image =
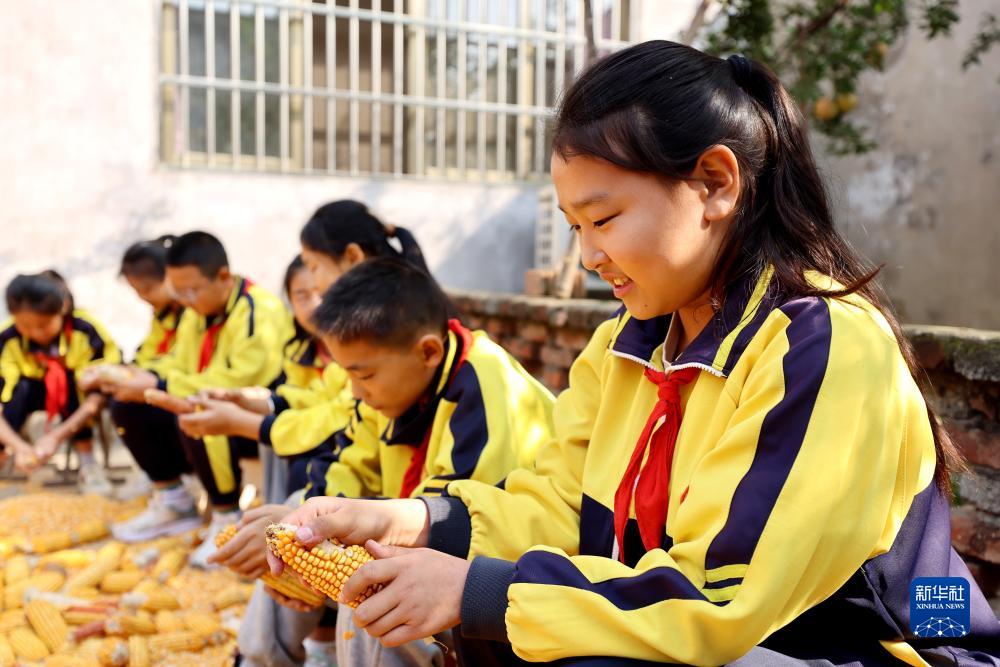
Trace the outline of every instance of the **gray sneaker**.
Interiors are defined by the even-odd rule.
[[[189,509],[181,509],[175,504],[167,504],[161,491],[155,491],[146,510],[133,518],[112,525],[111,529],[114,537],[123,542],[141,542],[182,533],[198,528],[203,522],[192,500],[186,503]]]

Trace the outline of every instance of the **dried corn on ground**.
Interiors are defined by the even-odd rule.
[[[142,503],[121,503],[93,497],[40,493],[20,495],[0,501],[0,666],[13,663],[21,667],[105,667],[109,665],[165,667],[220,667],[232,664],[236,631],[253,587],[226,569],[198,570],[187,567],[187,556],[197,544],[195,533],[128,546],[106,538],[106,525],[142,510]],[[80,527],[89,527],[86,535],[80,535]],[[7,660],[11,652],[17,662]]]

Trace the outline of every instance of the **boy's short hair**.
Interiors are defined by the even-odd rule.
[[[203,231],[193,231],[184,234],[173,240],[166,252],[166,266],[175,268],[187,266],[196,266],[205,277],[212,279],[218,276],[221,269],[229,266],[227,254],[222,244],[215,236]]]
[[[313,315],[313,321],[319,332],[345,343],[366,339],[380,345],[399,347],[409,346],[420,336],[427,333],[446,334],[451,307],[449,299],[431,276],[408,262],[393,258],[375,258],[363,262],[340,277],[326,293]]]
[[[8,311],[12,314],[25,310],[45,315],[58,315],[72,309],[72,299],[63,277],[54,271],[50,270],[35,274],[19,274],[9,284],[6,290],[6,303]]]

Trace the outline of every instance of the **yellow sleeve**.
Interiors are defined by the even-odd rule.
[[[935,459],[923,403],[893,340],[873,335],[867,316],[844,315],[847,306],[812,297],[784,305],[769,322],[779,329],[750,368],[739,394],[725,396],[735,404],[732,418],[715,448],[697,465],[684,503],[669,521],[674,545],[647,552],[634,568],[604,557],[568,555],[565,549],[538,546],[518,559],[507,595],[506,627],[515,653],[528,661],[552,661],[572,656],[597,655],[713,666],[739,658],[771,634],[837,591],[868,558],[887,549],[914,495],[932,481]],[[907,440],[920,445],[906,452]]]
[[[266,444],[270,444],[277,455],[284,457],[300,454],[310,451],[331,438],[335,434],[349,426],[355,403],[349,391],[336,398],[302,409],[288,409],[266,420],[266,425],[261,428],[261,440]]]
[[[333,453],[315,458],[309,463],[308,480],[305,497],[322,496],[370,497],[383,495],[382,484],[380,446],[380,426],[378,413],[363,404],[358,403],[347,428],[337,436],[338,442]]]
[[[21,368],[18,362],[20,338],[16,336],[11,336],[4,341],[0,356],[0,404],[10,401],[15,387],[21,378]]]
[[[67,355],[67,363],[72,363],[71,367],[77,372],[92,366],[102,364],[116,364],[121,363],[122,357],[119,349],[106,329],[89,315],[82,317],[83,313],[75,312],[74,317],[76,330],[70,344],[70,349]]]
[[[485,555],[514,560],[533,545],[544,543],[557,546],[571,553],[577,552],[579,537],[579,515],[582,496],[581,479],[594,417],[600,404],[601,388],[600,375],[614,323],[612,319],[600,326],[585,349],[571,367],[568,387],[556,400],[553,415],[555,437],[539,448],[533,469],[516,469],[508,474],[503,489],[473,481],[461,481],[448,484],[447,493],[462,500],[468,508],[472,526],[470,556]]]

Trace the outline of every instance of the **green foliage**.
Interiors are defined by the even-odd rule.
[[[949,35],[959,19],[958,0],[923,0],[918,4],[904,0],[723,0],[720,16],[703,30],[704,49],[720,56],[736,53],[767,63],[780,74],[804,112],[812,117],[813,125],[828,138],[830,151],[839,154],[862,153],[876,146],[866,131],[852,116],[859,77],[867,70],[883,70],[886,54],[908,26],[915,7],[919,15],[918,26],[928,39]],[[1000,25],[991,13],[983,18],[978,32],[963,59],[963,69],[980,62],[980,57],[1000,40]]]

